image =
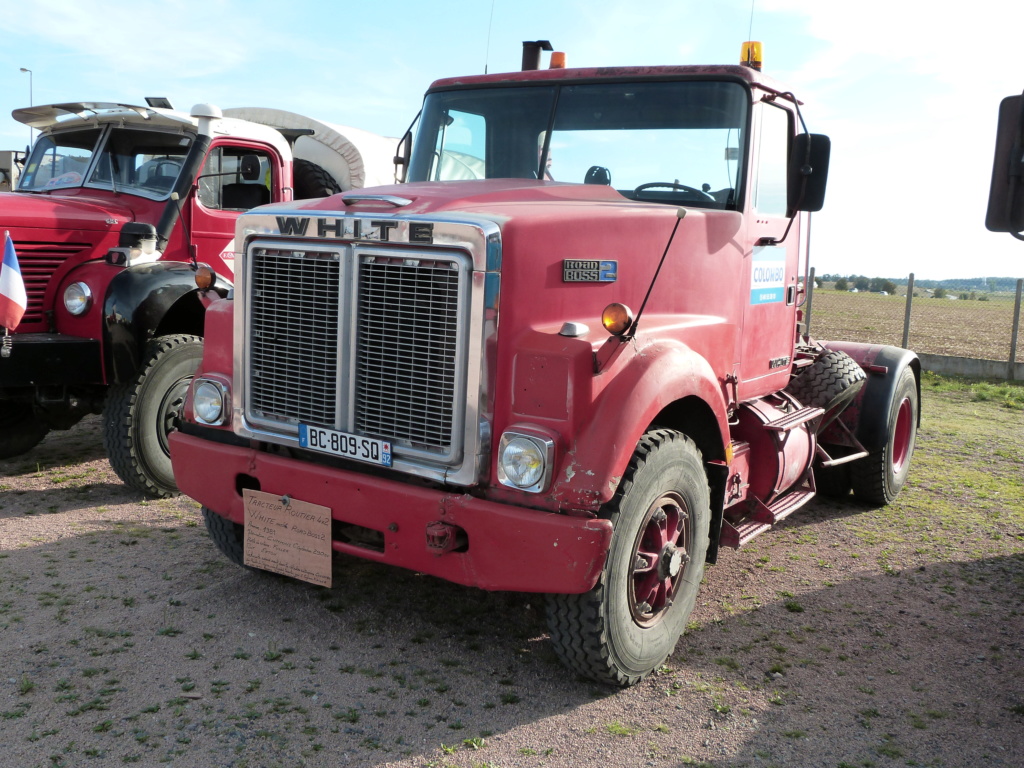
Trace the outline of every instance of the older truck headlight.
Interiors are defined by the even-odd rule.
[[[91,290],[87,284],[83,282],[74,282],[67,286],[64,293],[64,306],[69,313],[74,316],[79,316],[87,312],[92,305],[93,299]]]
[[[223,425],[226,421],[228,396],[227,389],[223,384],[209,379],[197,378],[193,384],[193,411],[197,421],[203,424],[218,426]]]
[[[554,451],[554,441],[543,435],[514,430],[510,430],[503,433],[499,443],[498,478],[501,484],[529,492],[540,493],[547,489],[553,469]]]

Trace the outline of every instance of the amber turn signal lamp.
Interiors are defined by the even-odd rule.
[[[609,333],[613,335],[620,336],[624,335],[631,327],[634,319],[632,312],[626,305],[617,302],[609,304],[603,311],[601,320],[602,324]]]
[[[204,291],[213,287],[216,282],[216,274],[212,268],[205,264],[198,264],[194,278],[196,284],[199,289]]]

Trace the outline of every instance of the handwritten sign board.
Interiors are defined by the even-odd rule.
[[[244,490],[245,523],[244,564],[327,587],[331,587],[331,510],[326,507],[258,491]]]

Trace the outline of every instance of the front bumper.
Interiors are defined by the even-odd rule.
[[[253,488],[255,479],[260,490],[331,508],[333,521],[368,528],[383,535],[383,546],[375,550],[336,539],[331,543],[334,551],[414,570],[461,584],[492,590],[572,594],[591,590],[603,568],[612,533],[611,521],[566,516],[495,503],[482,499],[272,455],[246,447],[223,444],[175,431],[169,438],[176,482],[182,492],[236,523],[245,522],[241,487]],[[441,553],[427,546],[428,527],[440,523],[460,528],[466,533],[466,547]]]
[[[103,383],[100,341],[61,334],[40,333],[12,334],[9,357],[0,357],[0,389],[8,388],[62,385],[86,385]]]

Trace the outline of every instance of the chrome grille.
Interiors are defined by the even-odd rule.
[[[22,323],[40,322],[44,320],[44,309],[43,304],[46,287],[54,273],[69,259],[91,247],[87,244],[75,243],[58,243],[13,241],[26,291],[28,304]]]
[[[259,418],[334,427],[338,418],[339,396],[338,384],[339,374],[338,298],[341,282],[340,254],[332,252],[302,252],[259,249],[253,252],[250,290],[250,349],[249,363],[250,409]]]
[[[459,317],[469,273],[465,257],[423,258],[423,252],[377,249],[360,250],[341,244],[335,251],[304,251],[273,247],[254,247],[246,264],[246,414],[255,428],[295,438],[297,424],[309,424],[393,441],[396,451],[437,461],[455,461],[462,447],[465,362],[465,332]]]
[[[459,273],[455,262],[393,258],[365,257],[360,265],[358,279],[358,329],[355,407],[357,433],[381,435],[425,449],[447,449],[451,441],[455,394],[458,327]]]

